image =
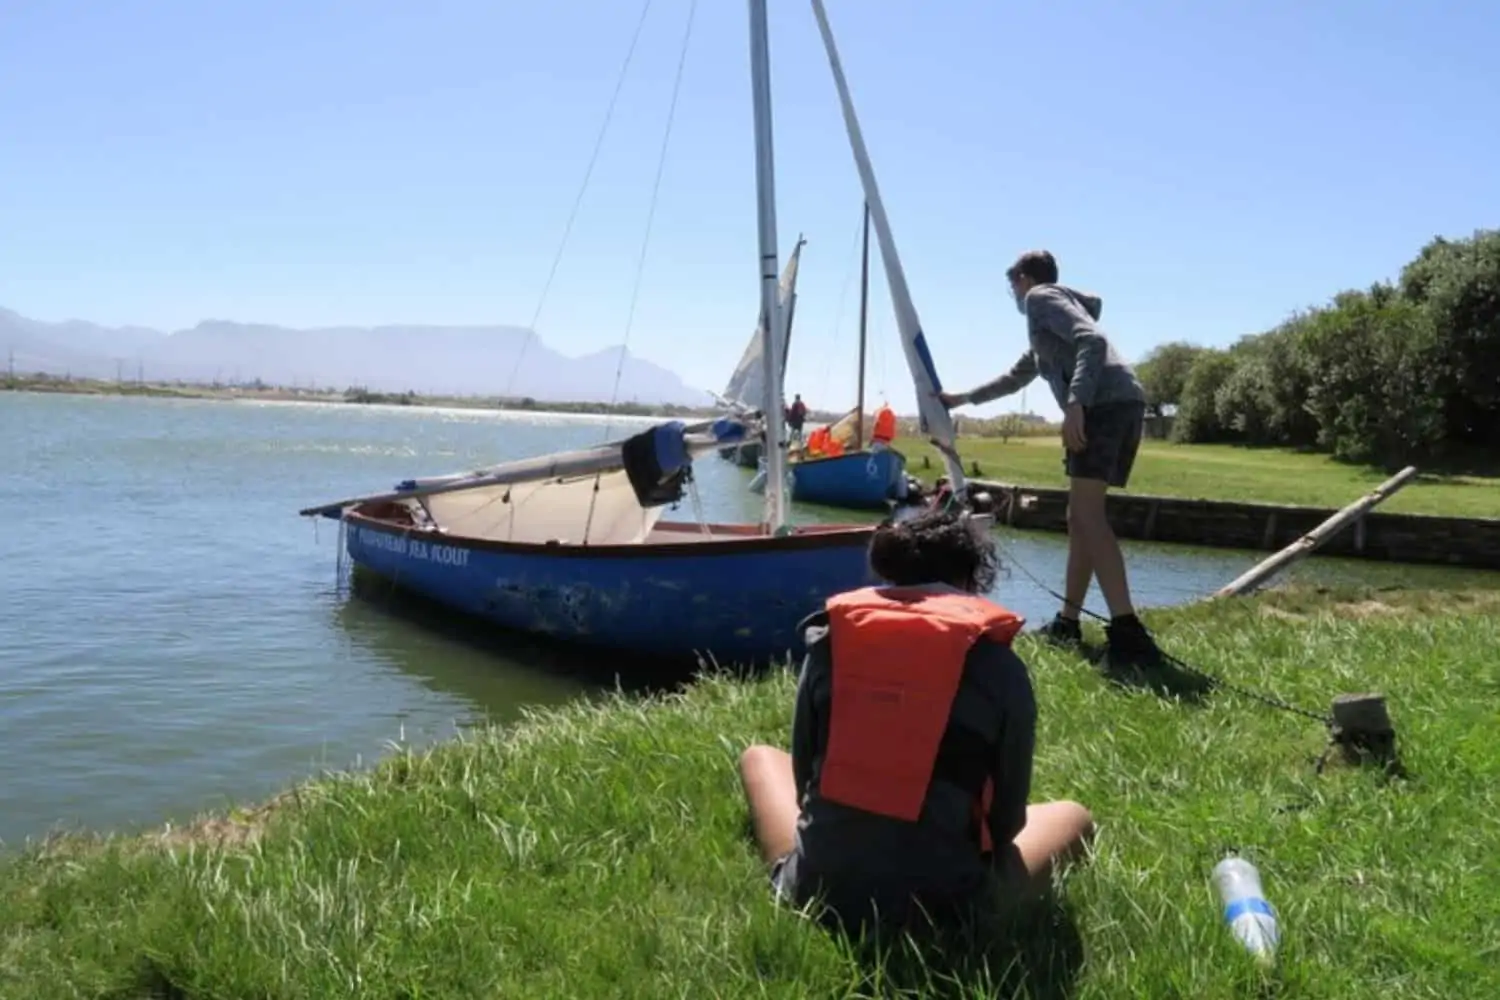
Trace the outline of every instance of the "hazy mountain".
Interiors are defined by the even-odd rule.
[[[711,402],[708,393],[686,385],[677,374],[616,347],[577,357],[564,356],[515,326],[438,327],[405,325],[298,329],[209,319],[175,334],[138,327],[108,328],[78,320],[46,324],[0,308],[0,355],[13,350],[17,370],[98,378],[135,377],[139,368],[148,380],[201,382],[260,379],[269,384],[343,388],[359,386],[376,391],[463,395],[525,395],[546,401],[608,401],[614,394],[616,371],[623,357],[618,400],[699,405]]]

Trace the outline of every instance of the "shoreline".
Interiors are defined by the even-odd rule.
[[[681,694],[624,697],[538,710],[511,727],[481,727],[422,750],[399,748],[369,769],[326,775],[257,805],[137,834],[65,835],[0,860],[0,939],[8,942],[0,995],[45,999],[67,995],[341,995],[384,998],[421,995],[843,996],[871,970],[821,930],[774,905],[746,830],[733,762],[749,742],[786,743],[795,679],[785,670],[754,681],[706,677]],[[1034,799],[1077,798],[1100,817],[1102,837],[1094,858],[1067,874],[1055,912],[1021,954],[961,974],[966,991],[1008,967],[1030,983],[1067,965],[1079,999],[1125,995],[1229,996],[1247,968],[1222,923],[1207,878],[1227,839],[1256,863],[1283,921],[1283,984],[1299,997],[1342,998],[1379,984],[1390,998],[1484,994],[1500,973],[1483,962],[1484,932],[1500,914],[1500,875],[1484,833],[1500,756],[1484,737],[1493,714],[1471,697],[1500,631],[1500,591],[1290,590],[1145,614],[1168,648],[1197,666],[1316,709],[1344,690],[1386,693],[1404,757],[1420,781],[1387,788],[1373,771],[1335,763],[1318,776],[1309,765],[1327,739],[1315,724],[1264,709],[1231,692],[1163,697],[1100,676],[1083,661],[1029,640],[1023,646],[1040,707]],[[1404,956],[1401,982],[1388,979],[1391,949]],[[1064,960],[1085,945],[1089,962]]]
[[[444,410],[562,415],[608,419],[672,420],[711,420],[724,415],[721,409],[670,404],[606,403],[582,401],[547,402],[523,397],[441,396],[349,390],[345,392],[290,389],[283,387],[216,386],[194,383],[122,383],[105,380],[19,377],[10,380],[0,377],[0,391],[61,395],[195,399],[230,402],[278,402],[346,406],[382,406],[398,409]],[[974,440],[1013,440],[1057,435],[1057,426],[1044,423],[1018,423],[1003,416],[988,418],[962,417],[962,423],[980,428],[982,433],[961,433],[959,437]],[[836,422],[848,412],[810,410],[808,417],[811,424]],[[897,417],[905,437],[916,437],[917,418],[905,415]]]
[[[549,403],[537,401],[525,406],[524,400],[471,396],[456,397],[369,393],[357,398],[334,392],[303,391],[282,388],[218,387],[190,384],[144,383],[110,383],[93,380],[25,380],[17,378],[16,384],[0,384],[0,391],[54,395],[161,398],[233,402],[267,402],[338,406],[376,406],[397,409],[450,410],[486,412],[548,414],[605,418],[674,419],[705,419],[718,415],[714,410],[671,406],[644,406],[626,403],[611,408],[603,404],[580,402]]]
[[[1107,497],[1108,517],[1120,540],[1147,541],[1271,554],[1297,541],[1335,514],[1340,508],[1150,495],[1120,491]],[[1328,537],[1315,553],[1323,556],[1361,559],[1403,566],[1428,566],[1500,572],[1500,519],[1375,510],[1364,513]],[[1067,534],[1068,490],[975,479],[974,486],[988,490],[997,502],[996,523],[1019,531]]]

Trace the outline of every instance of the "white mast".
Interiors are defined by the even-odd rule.
[[[782,347],[785,317],[778,291],[778,246],[775,202],[773,136],[766,0],[749,0],[751,65],[755,132],[759,254],[760,260],[765,382],[764,418],[766,431],[767,482],[765,492],[765,521],[774,533],[785,524],[785,448],[783,424]]]
[[[839,95],[849,140],[863,187],[868,208],[877,236],[906,357],[915,384],[921,427],[943,454],[951,486],[956,495],[962,496],[966,486],[962,463],[956,451],[956,434],[951,416],[936,397],[940,385],[894,243],[884,205],[880,195],[822,0],[811,0]]]

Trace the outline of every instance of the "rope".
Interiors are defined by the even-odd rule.
[[[1331,714],[1316,712],[1296,706],[1285,700],[1231,683],[1216,675],[1195,666],[1163,650],[1158,649],[1162,661],[1184,672],[1207,681],[1213,685],[1269,707],[1317,722],[1332,730],[1335,721]],[[1005,552],[1009,563],[1021,572],[1035,586],[1080,614],[1107,624],[1109,619],[1069,599],[1045,583],[1014,556],[1014,552],[1003,539],[995,538],[997,546]],[[956,492],[949,494],[943,509],[948,510],[959,503]]]
[[[700,495],[697,487],[696,478],[692,473],[690,465],[686,483],[691,507],[700,526],[701,532],[705,539],[713,537],[708,523]]]
[[[660,190],[676,113],[695,16],[697,0],[690,0],[687,19],[675,73],[666,123],[659,151],[658,160],[649,202],[645,229],[636,265],[622,345],[612,390],[610,409],[606,419],[605,441],[608,438],[626,357],[626,353],[636,314],[648,251],[653,230]]]
[[[510,397],[521,365],[531,341],[535,335],[536,327],[558,270],[582,201],[588,188],[621,92],[653,1],[644,0],[627,52],[619,73],[581,183],[566,221],[562,236],[552,261],[538,301],[527,328],[526,334],[507,382],[504,395]]]
[[[635,270],[624,333],[605,422],[604,440],[607,441],[612,430],[612,423],[637,308],[669,146],[674,124],[695,17],[697,0],[690,1],[670,98],[668,112],[649,201],[645,228]],[[601,474],[596,474],[582,541],[587,544],[600,486]]]
[[[1226,690],[1269,707],[1318,722],[1327,727],[1333,727],[1332,715],[1304,709],[1278,697],[1262,693],[1231,683],[1162,650],[1159,654],[1164,662],[1184,672],[1198,677]],[[1018,569],[1037,587],[1078,612],[1102,623],[1108,623],[1108,618],[1070,600],[1043,582],[1022,563],[1014,557],[1014,553],[1005,542],[997,540],[1000,547],[1004,550],[1011,565]],[[949,503],[955,502],[955,497],[950,496]]]

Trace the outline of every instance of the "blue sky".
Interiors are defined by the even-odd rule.
[[[1061,259],[1063,279],[1103,294],[1105,328],[1132,358],[1171,338],[1221,345],[1346,288],[1393,275],[1432,234],[1465,235],[1500,215],[1500,62],[1492,56],[1500,9],[1483,3],[1305,2],[1210,3],[1080,0],[1008,5],[977,0],[828,0],[828,7],[912,290],[945,384],[962,389],[1008,366],[1023,347],[1022,322],[1006,298],[1001,272],[1020,249],[1047,246]],[[180,328],[210,317],[299,325],[400,322],[525,324],[532,315],[640,9],[639,0],[251,2],[0,0],[0,304],[34,317]],[[748,336],[758,304],[746,4],[699,4],[630,348],[705,387],[720,388]],[[782,253],[801,231],[808,236],[787,389],[833,409],[853,402],[860,192],[814,20],[806,0],[770,0]],[[599,163],[538,327],[545,341],[570,354],[620,343],[689,0],[655,0]],[[872,277],[870,387],[907,411],[913,401],[878,261]],[[1056,412],[1039,382],[1027,396],[1031,409]]]

